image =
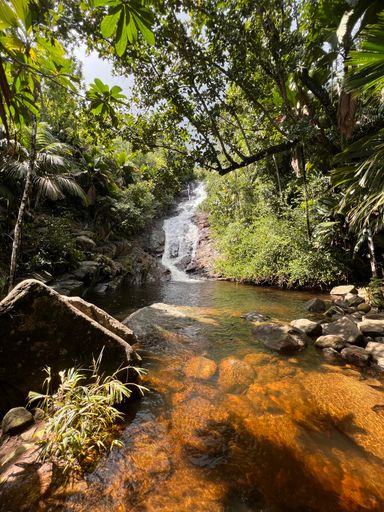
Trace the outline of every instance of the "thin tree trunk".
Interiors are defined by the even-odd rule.
[[[10,267],[9,280],[9,292],[13,289],[17,265],[17,260],[21,242],[21,232],[25,210],[28,202],[32,183],[32,176],[34,171],[36,156],[36,138],[37,124],[36,117],[33,115],[32,122],[31,147],[27,172],[22,196],[15,225]]]
[[[375,248],[371,229],[368,226],[367,231],[367,240],[370,259],[370,263],[372,275],[373,279],[378,277],[378,267],[375,252]]]
[[[298,151],[298,157],[300,169],[303,177],[304,192],[305,200],[305,206],[306,222],[307,228],[308,240],[311,240],[311,236],[312,236],[310,223],[309,212],[309,199],[307,181],[306,168],[305,161],[304,150],[302,145],[300,145]]]
[[[274,162],[276,173],[278,185],[280,201],[282,202],[282,197],[283,199],[282,193],[280,177],[279,169],[275,155],[272,155],[273,160]]]

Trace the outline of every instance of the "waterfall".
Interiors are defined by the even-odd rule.
[[[207,196],[203,181],[192,184],[188,184],[188,197],[182,200],[177,207],[176,215],[165,220],[163,224],[163,229],[165,233],[165,241],[164,252],[162,258],[162,264],[170,270],[172,280],[177,281],[198,281],[195,279],[191,279],[184,270],[194,259],[196,252],[198,240],[198,226],[192,221],[198,206]]]

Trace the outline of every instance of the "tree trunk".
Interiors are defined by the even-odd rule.
[[[371,270],[373,279],[378,277],[378,267],[375,252],[375,248],[371,229],[368,227],[366,231],[367,231],[367,238],[369,254]]]
[[[279,192],[280,202],[282,202],[283,197],[282,193],[280,177],[279,169],[275,155],[272,155],[273,160],[274,162],[276,173],[278,186]]]
[[[298,149],[298,156],[299,166],[303,179],[304,190],[305,206],[305,210],[307,230],[308,240],[310,241],[312,236],[310,223],[309,210],[309,199],[307,179],[305,159],[303,146],[301,144]]]
[[[17,261],[21,240],[21,230],[25,211],[28,201],[32,183],[32,176],[34,171],[36,156],[36,138],[37,124],[36,117],[33,115],[32,122],[31,147],[27,172],[22,196],[14,229],[14,236],[13,240],[11,258],[9,278],[9,292],[13,289],[17,265]]]

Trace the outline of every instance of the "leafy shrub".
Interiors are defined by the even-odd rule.
[[[64,475],[69,475],[85,471],[91,471],[101,453],[105,450],[123,446],[121,442],[114,437],[114,430],[117,422],[123,419],[123,414],[113,406],[130,397],[132,391],[116,377],[116,373],[111,376],[103,376],[99,374],[100,357],[91,370],[81,370],[73,368],[59,372],[60,382],[57,392],[51,392],[52,377],[50,368],[46,368],[47,377],[44,382],[45,393],[38,393],[31,391],[29,395],[29,402],[40,401],[39,406],[45,411],[47,419],[40,445],[40,457],[42,461],[50,460],[61,469]],[[129,384],[137,386],[142,393],[146,388],[136,384]],[[140,374],[143,370],[134,368]]]
[[[112,209],[114,216],[114,221],[119,230],[126,235],[130,235],[143,229],[154,216],[156,209],[156,203],[155,198],[152,192],[152,184],[149,182],[138,182],[128,186],[126,189],[120,191]]]
[[[25,225],[24,235],[25,245],[29,247],[27,252],[32,252],[33,256],[24,264],[25,270],[47,270],[54,273],[64,271],[83,259],[84,255],[76,246],[75,238],[72,233],[72,223],[70,219],[66,217],[57,217],[45,215],[41,215],[36,220],[36,225]]]

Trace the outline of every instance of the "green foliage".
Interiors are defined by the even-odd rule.
[[[362,33],[363,40],[360,49],[352,52],[348,63],[351,67],[351,71],[346,82],[348,91],[371,91],[381,94],[384,88],[384,11],[378,15],[379,20],[378,23],[365,29]]]
[[[149,44],[153,45],[155,41],[151,28],[153,21],[153,14],[143,1],[139,0],[131,0],[128,2],[121,0],[93,0],[94,7],[104,6],[108,6],[108,13],[103,19],[100,26],[101,32],[104,38],[114,37],[115,41],[115,49],[118,56],[122,56],[127,48],[128,43],[132,44],[137,42],[138,38],[138,32],[140,32],[144,38]]]
[[[156,205],[155,198],[152,192],[152,183],[143,181],[128,186],[126,189],[119,192],[112,209],[113,217],[117,229],[121,232],[128,236],[139,231],[144,228],[147,224],[154,216],[156,209]]]
[[[330,251],[325,249],[321,251],[307,240],[305,223],[302,215],[279,217],[272,214],[258,217],[257,221],[250,224],[242,222],[234,222],[228,225],[223,235],[218,238],[217,245],[220,255],[215,266],[216,270],[226,277],[237,280],[291,287],[325,287],[339,280],[345,279],[345,274],[340,263]]]
[[[369,283],[368,288],[367,287],[368,293],[369,301],[372,306],[376,307],[380,310],[384,309],[384,301],[383,284],[383,280],[379,278],[372,278]]]
[[[49,460],[58,466],[62,471],[66,475],[92,470],[100,455],[106,450],[111,450],[114,446],[121,447],[123,443],[115,438],[114,428],[117,422],[123,419],[124,415],[113,406],[130,397],[131,390],[117,378],[117,372],[111,376],[100,375],[99,371],[101,356],[94,364],[91,370],[82,370],[73,368],[59,372],[60,384],[56,391],[52,390],[52,376],[50,368],[46,368],[47,376],[44,383],[45,393],[29,392],[29,403],[37,402],[40,407],[45,411],[47,417],[40,445],[40,458],[44,461]],[[138,387],[142,394],[146,388],[135,384],[128,385]],[[138,374],[143,373],[142,369],[134,369]]]
[[[72,233],[73,229],[73,225],[71,219],[66,216],[57,217],[45,215],[41,215],[36,219],[34,224],[26,224],[24,241],[29,253],[33,255],[28,259],[24,265],[24,269],[30,272],[36,270],[45,270],[55,274],[66,271],[84,258],[84,254],[76,247],[75,238]]]
[[[327,244],[321,244],[320,237],[308,241],[305,213],[301,194],[299,190],[293,191],[286,189],[291,196],[290,204],[279,199],[273,184],[268,178],[255,177],[251,183],[246,173],[242,173],[234,177],[229,176],[218,182],[210,178],[208,184],[209,197],[204,206],[209,212],[214,238],[219,255],[215,263],[215,269],[225,277],[237,280],[291,287],[323,287],[345,279],[347,272],[341,261],[343,253]],[[308,187],[313,194],[318,193],[321,181],[314,176]],[[311,198],[311,222],[320,222],[316,216],[317,203]]]
[[[91,111],[94,115],[104,117],[104,118],[108,116],[114,121],[116,121],[116,116],[115,107],[124,104],[123,102],[126,98],[125,94],[121,94],[122,88],[116,85],[110,88],[108,85],[103,83],[100,79],[96,78],[92,84],[91,83],[87,92],[87,97],[90,101],[90,105]]]

